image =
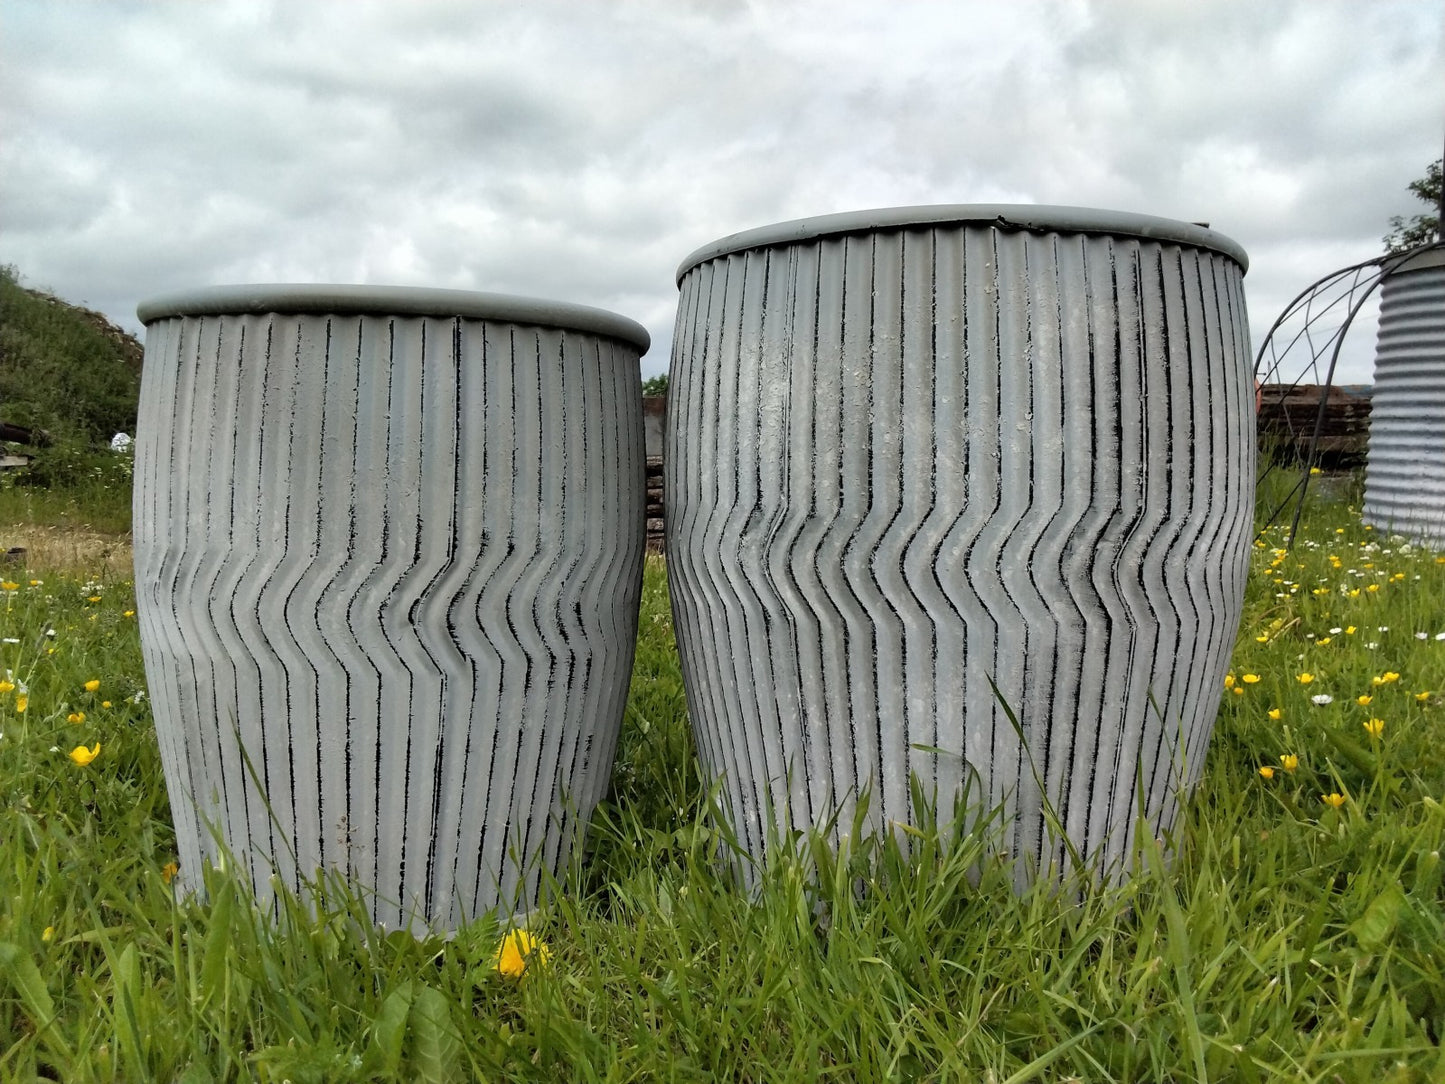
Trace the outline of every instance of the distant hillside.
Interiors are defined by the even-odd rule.
[[[47,432],[57,445],[83,448],[104,445],[117,431],[134,434],[143,355],[142,345],[99,313],[67,303],[49,294],[23,286],[15,267],[0,267],[0,423]]]

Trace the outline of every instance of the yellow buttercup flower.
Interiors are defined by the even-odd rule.
[[[85,766],[91,763],[99,754],[102,746],[98,742],[91,749],[82,745],[74,748],[68,755],[77,765]]]
[[[24,713],[28,707],[28,696],[22,693],[18,695],[15,700],[15,711],[18,713]]]
[[[41,938],[43,942],[49,942],[53,939],[55,931],[53,925],[49,925],[42,931]]]
[[[0,581],[0,590],[9,591],[14,591],[18,589],[19,585],[17,582],[5,580],[6,581]]]
[[[84,689],[88,692],[94,692],[98,690],[100,686],[100,681],[97,679],[89,679],[84,684]]]
[[[1297,681],[1302,684],[1307,684],[1312,683],[1314,679],[1314,674],[1307,672],[1297,674]]]
[[[160,873],[164,883],[168,885],[172,883],[173,879],[177,874],[179,870],[178,864],[174,861],[169,861],[161,869]]]
[[[1247,673],[1242,676],[1242,681],[1247,684],[1253,684],[1258,683],[1261,679],[1260,675],[1252,673]]]
[[[1280,756],[1281,765],[1286,772],[1292,773],[1298,768],[1299,759],[1297,755],[1293,754],[1284,754]]]
[[[1414,694],[1414,699],[1419,702],[1424,703],[1428,701],[1431,695],[1429,691],[1424,691]]]
[[[0,680],[0,694],[12,692],[16,687],[13,682],[6,680]]]
[[[1333,792],[1327,795],[1320,795],[1323,802],[1333,808],[1338,809],[1344,805],[1346,801],[1346,797],[1336,792]]]
[[[1370,694],[1363,694],[1357,697],[1357,703],[1362,706],[1367,706],[1372,702],[1373,698]]]
[[[498,973],[510,978],[520,978],[526,971],[530,963],[535,959],[539,965],[545,965],[551,958],[550,949],[527,930],[519,929],[511,932],[503,938],[494,955],[492,965]]]
[[[1236,680],[1234,674],[1230,673],[1224,677],[1224,687],[1227,689],[1231,689],[1235,686]]]
[[[1381,736],[1384,728],[1385,723],[1383,719],[1376,718],[1372,718],[1362,724],[1363,728],[1373,737],[1377,738]]]
[[[1388,671],[1382,675],[1379,675],[1372,678],[1372,684],[1376,686],[1392,683],[1398,681],[1400,676],[1397,672]]]
[[[1267,766],[1261,766],[1258,770],[1260,775],[1267,780],[1272,779],[1275,773],[1275,769],[1273,767],[1265,765]]]
[[[85,712],[73,712],[68,714],[67,721],[72,724],[80,724],[84,722],[86,717]]]
[[[1267,714],[1269,719],[1273,721],[1278,721],[1282,719],[1283,714],[1282,709],[1276,707],[1270,709]]]

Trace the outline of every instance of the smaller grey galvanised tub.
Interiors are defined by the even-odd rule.
[[[134,498],[136,584],[143,651],[186,887],[199,888],[201,864],[215,858],[214,830],[267,900],[273,872],[292,891],[319,873],[343,874],[366,895],[375,921],[386,927],[447,931],[490,910],[508,917],[536,904],[542,870],[557,872],[607,783],[631,671],[643,558],[644,461],[638,361],[649,340],[641,326],[609,312],[573,305],[462,291],[352,286],[261,285],[220,287],[156,298],[138,308],[147,331]]]

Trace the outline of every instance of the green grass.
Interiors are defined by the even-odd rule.
[[[1445,562],[1363,528],[1345,496],[1311,508],[1294,551],[1277,553],[1272,529],[1256,550],[1244,624],[1202,781],[1182,820],[1172,861],[1145,853],[1142,874],[1116,891],[1014,893],[1008,867],[989,856],[988,826],[947,846],[926,826],[909,852],[865,842],[838,859],[821,846],[769,870],[749,899],[715,869],[721,836],[694,765],[660,562],[648,566],[636,671],[610,797],[595,815],[587,849],[535,926],[552,957],[515,981],[490,965],[501,931],[481,920],[447,942],[373,933],[345,888],[325,884],[312,911],[290,900],[275,925],[258,917],[228,874],[209,872],[210,903],[174,902],[162,873],[175,854],[139,655],[129,583],[92,584],[79,573],[29,572],[0,603],[1,667],[27,689],[27,711],[16,713],[18,688],[0,694],[0,1079],[222,1081],[493,1080],[1426,1081],[1445,1079],[1445,898],[1439,852],[1445,820]],[[82,768],[66,751],[100,742],[100,756]]]
[[[106,535],[128,534],[131,527],[131,487],[133,460],[131,454],[105,451],[73,456],[79,463],[75,478],[66,485],[50,488],[16,483],[11,471],[0,477],[0,525],[23,524],[33,526],[97,532]]]

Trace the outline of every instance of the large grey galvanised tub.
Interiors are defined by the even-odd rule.
[[[1445,548],[1445,247],[1424,250],[1394,267],[1382,281],[1377,350],[1374,369],[1363,512],[1364,521],[1437,548]]]
[[[387,927],[446,930],[497,907],[504,918],[535,903],[541,869],[557,870],[607,783],[631,669],[644,548],[644,468],[638,361],[649,340],[641,326],[602,310],[488,294],[404,288],[272,285],[220,287],[155,299],[139,306],[147,331],[134,502],[136,579],[142,643],[185,883],[196,888],[216,830],[267,898],[272,870],[292,889],[320,870],[344,873],[369,896],[375,921]]]
[[[738,836],[753,855],[764,855],[770,838],[855,815],[854,798],[867,789],[870,827],[915,821],[910,775],[947,815],[970,774],[979,777],[973,799],[1008,808],[1006,847],[1021,859],[1020,874],[1067,865],[1062,841],[1047,830],[1045,796],[1081,854],[1117,874],[1129,855],[1140,801],[1152,831],[1167,830],[1202,764],[1240,616],[1251,533],[1255,452],[1252,378],[1242,278],[1247,258],[1233,241],[1199,226],[1132,214],[1038,206],[934,206],[831,215],[752,230],[704,247],[682,263],[667,432],[667,561],[690,712],[706,772],[720,777]],[[1023,744],[989,682],[1018,716]]]

